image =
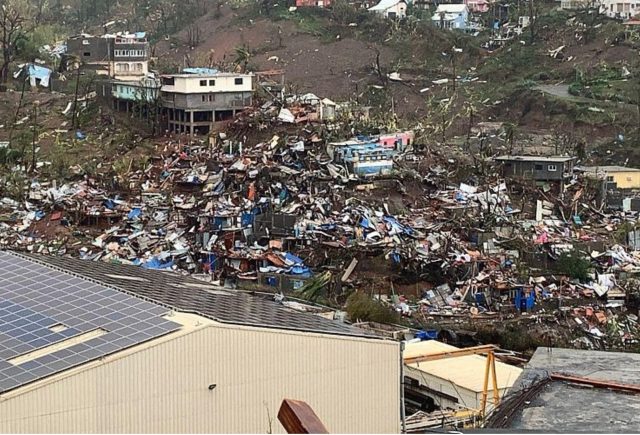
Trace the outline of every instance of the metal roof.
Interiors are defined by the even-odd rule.
[[[373,338],[382,338],[369,332],[338,321],[330,320],[313,314],[297,311],[275,302],[270,294],[268,299],[252,293],[217,287],[202,281],[172,272],[149,270],[134,266],[46,255],[25,254],[29,259],[86,277],[102,284],[165,306],[177,311],[197,314],[222,323],[268,328]]]
[[[571,161],[576,159],[575,157],[567,156],[531,156],[509,155],[505,155],[503,156],[495,157],[495,161],[515,161],[538,162],[542,162],[561,163]]]
[[[637,432],[639,423],[640,395],[627,394],[617,391],[599,388],[577,388],[565,382],[556,381],[548,384],[530,401],[524,402],[507,426],[506,432],[539,432],[573,433],[577,432],[606,433],[611,432],[628,433]],[[517,396],[537,382],[548,377],[549,373],[555,372],[601,380],[631,384],[640,384],[640,355],[632,352],[618,352],[538,347],[522,374],[506,399]]]
[[[620,166],[611,165],[613,166],[586,166],[575,169],[581,170],[585,172],[600,172],[604,173],[625,172],[640,172],[640,169]]]
[[[410,364],[407,366],[433,376],[446,380],[459,387],[476,393],[483,392],[484,377],[486,366],[486,357],[479,355],[466,355]],[[403,355],[404,359],[421,355],[429,355],[456,350],[457,347],[434,340],[430,340],[413,343],[407,343]],[[522,373],[522,369],[511,365],[496,361],[496,372],[498,389],[502,390],[511,387]]]

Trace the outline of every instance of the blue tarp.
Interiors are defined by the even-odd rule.
[[[287,198],[288,194],[288,192],[286,188],[283,188],[280,193],[279,196],[280,201],[282,202]]]
[[[402,224],[395,218],[391,216],[384,216],[383,219],[384,222],[390,225],[396,230],[400,231],[408,235],[413,235],[415,232],[412,228]]]
[[[209,266],[210,270],[212,270],[212,271],[216,269],[218,262],[218,260],[215,254],[208,254],[206,260],[205,258],[204,264],[210,265]]]
[[[428,340],[433,340],[437,339],[437,334],[438,334],[437,330],[421,330],[416,333],[416,338],[417,338],[423,341]]]
[[[213,229],[216,230],[222,229],[223,224],[227,221],[226,217],[215,217],[214,220],[213,225]]]
[[[28,70],[28,74],[30,79],[30,83],[33,87],[37,84],[36,80],[40,80],[39,84],[43,87],[49,87],[50,77],[53,71],[44,67],[33,64],[29,64]]]
[[[193,68],[183,68],[182,72],[188,74],[199,74],[210,75],[217,74],[219,70],[210,68],[195,67]]]
[[[114,201],[110,199],[106,199],[103,204],[107,209],[111,210],[115,209],[116,205]]]
[[[163,261],[156,257],[152,257],[152,258],[143,264],[142,267],[146,269],[151,269],[158,270],[170,268],[174,265],[174,261],[172,260]]]
[[[270,286],[276,287],[277,285],[277,278],[274,276],[270,276],[266,278],[266,284]]]
[[[75,135],[78,140],[84,140],[86,137],[86,133],[85,135],[82,131],[78,130]]]
[[[401,259],[401,257],[399,253],[395,252],[393,252],[391,256],[392,259],[394,263],[400,263]]]
[[[528,295],[524,295],[524,291],[523,288],[517,288],[515,296],[514,303],[516,310],[521,311],[530,311],[535,305],[535,292],[531,291]]]
[[[241,223],[242,227],[252,226],[255,217],[254,213],[242,213],[241,218]]]
[[[141,208],[134,208],[128,213],[127,218],[131,220],[134,219],[138,218],[141,216],[142,212]]]
[[[296,265],[302,265],[304,264],[302,259],[288,252],[284,253],[285,260],[286,262],[295,264]]]
[[[305,277],[309,277],[311,276],[311,272],[309,268],[305,266],[294,266],[290,269],[289,273],[293,275],[296,275]]]

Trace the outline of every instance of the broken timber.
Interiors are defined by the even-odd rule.
[[[550,376],[553,381],[565,381],[577,384],[587,385],[598,388],[603,388],[634,393],[640,393],[640,385],[634,384],[627,384],[611,381],[594,379],[572,375],[568,375],[560,373],[552,373]]]
[[[306,402],[302,401],[288,399],[284,399],[278,413],[278,419],[282,425],[289,434],[328,434],[329,432],[310,406]]]

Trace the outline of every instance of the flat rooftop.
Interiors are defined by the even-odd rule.
[[[251,77],[255,74],[249,73],[241,73],[219,72],[195,72],[193,73],[184,73],[166,74],[162,74],[161,77],[176,78],[199,78],[234,77]]]
[[[640,172],[640,169],[628,167],[611,165],[612,166],[584,166],[577,168],[583,171],[592,173],[601,172],[605,173],[624,172]]]
[[[577,387],[561,381],[554,381],[544,386],[538,396],[517,413],[510,427],[511,430],[523,430],[561,432],[636,432],[640,426],[640,395],[631,395],[604,389]],[[511,391],[515,392],[530,385],[532,381],[544,377],[551,372],[557,372],[604,380],[640,385],[640,354],[553,348],[550,353],[547,348],[539,347]]]
[[[536,162],[540,162],[561,163],[571,161],[576,159],[575,157],[565,156],[532,156],[510,155],[505,155],[494,158],[497,161],[515,161]]]

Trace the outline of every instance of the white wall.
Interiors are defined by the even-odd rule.
[[[110,63],[110,71],[111,75],[118,79],[122,77],[129,79],[133,76],[137,76],[139,77],[147,75],[148,71],[148,61],[114,61]]]
[[[632,0],[602,0],[601,12],[612,18],[619,17],[623,19],[629,19],[639,14],[640,14],[640,1]]]
[[[174,85],[162,85],[162,91],[167,92],[191,93],[226,92],[248,92],[252,91],[252,76],[248,74],[239,74],[237,75],[199,76],[195,75],[187,77],[183,76],[175,76],[174,81]],[[235,78],[242,79],[242,85],[235,84]],[[206,81],[206,86],[201,86],[200,81]],[[215,81],[215,85],[208,85],[211,80]]]
[[[276,418],[280,404],[284,397],[308,402],[331,433],[398,433],[400,429],[400,343],[394,342],[229,326],[216,324],[211,326],[200,326],[195,331],[124,356],[113,356],[94,363],[94,367],[60,379],[47,380],[13,393],[0,395],[0,432],[37,433],[248,433],[285,433]],[[212,390],[207,387],[212,384],[218,385]]]

